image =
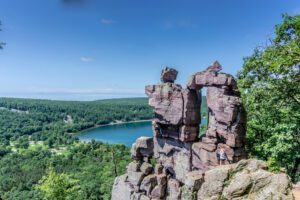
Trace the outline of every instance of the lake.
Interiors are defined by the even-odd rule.
[[[142,136],[147,136],[152,137],[153,135],[152,130],[151,121],[144,121],[142,122],[137,122],[127,123],[117,124],[102,126],[84,131],[79,135],[79,139],[83,141],[89,141],[93,139],[97,141],[100,141],[111,144],[124,144],[127,146],[131,146],[136,140],[138,138]]]
[[[100,141],[111,144],[124,144],[127,146],[131,146],[136,140],[138,138],[142,136],[146,136],[151,137],[153,136],[152,129],[152,122],[150,121],[144,121],[142,122],[135,122],[119,124],[100,126],[96,128],[90,129],[84,131],[78,136],[81,141],[88,141],[93,140]],[[206,119],[202,119],[202,123],[206,123]]]

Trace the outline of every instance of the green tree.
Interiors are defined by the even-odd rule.
[[[287,169],[294,181],[299,180],[300,176],[299,168],[300,160],[300,15],[294,16],[284,15],[282,23],[276,26],[275,32],[276,36],[270,42],[267,46],[263,47],[257,48],[252,55],[244,59],[243,69],[238,74],[238,83],[242,93],[244,104],[248,114],[247,135],[248,142],[247,143],[250,154],[266,160],[271,160],[278,165]]]
[[[78,196],[79,190],[78,181],[71,178],[67,175],[63,173],[59,174],[56,173],[53,169],[49,169],[49,170],[46,175],[42,177],[42,178],[37,186],[37,189],[41,191],[44,195],[44,199],[47,200],[64,200],[78,198],[74,196],[75,192]]]

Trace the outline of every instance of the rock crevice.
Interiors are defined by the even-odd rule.
[[[245,149],[246,113],[243,107],[237,84],[233,76],[220,72],[223,67],[216,61],[203,72],[199,72],[191,76],[185,89],[175,83],[178,72],[174,69],[167,67],[162,70],[160,84],[145,86],[145,92],[149,98],[149,105],[154,108],[155,116],[152,123],[153,131],[153,138],[143,137],[137,139],[131,150],[133,162],[128,165],[126,174],[115,179],[111,200],[130,200],[165,199],[169,200],[184,199],[234,199],[238,200],[247,199],[293,199],[290,191],[291,187],[289,177],[285,175],[276,175],[266,171],[266,165],[263,161],[251,160],[245,160],[247,156]],[[200,140],[199,132],[201,100],[200,91],[203,87],[207,87],[208,123],[208,127],[204,136]],[[219,166],[218,154],[221,149],[225,151],[227,158],[223,166]],[[157,161],[155,165],[150,164],[151,157]],[[268,196],[268,191],[272,192],[271,196]]]

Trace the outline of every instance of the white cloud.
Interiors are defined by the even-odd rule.
[[[94,58],[90,57],[87,57],[83,56],[79,58],[81,59],[80,60],[83,62],[90,62],[94,61]]]
[[[110,24],[115,23],[115,21],[111,19],[108,19],[102,18],[101,21],[102,24],[109,25]]]

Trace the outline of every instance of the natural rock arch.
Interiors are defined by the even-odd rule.
[[[154,141],[155,155],[164,166],[167,165],[168,170],[179,176],[174,170],[175,166],[168,165],[164,163],[172,163],[169,158],[173,159],[177,151],[164,152],[163,147],[172,140],[174,144],[168,149],[176,149],[177,145],[182,150],[182,146],[187,146],[184,156],[188,156],[191,160],[190,166],[185,166],[186,172],[191,169],[206,170],[213,166],[218,165],[216,152],[221,145],[224,149],[228,157],[228,162],[236,162],[246,157],[244,147],[245,143],[246,121],[246,116],[241,101],[240,94],[233,76],[218,72],[222,69],[220,64],[216,61],[203,72],[198,72],[189,79],[186,90],[174,83],[178,72],[174,69],[169,68],[165,68],[162,72],[161,78],[162,82],[161,84],[146,86],[146,93],[149,97],[149,104],[154,107],[155,113],[155,117],[153,125],[155,134]],[[208,128],[204,137],[200,142],[198,136],[199,132],[201,98],[198,93],[203,87],[207,87],[208,123]],[[168,78],[163,77],[172,77],[172,79]]]
[[[253,199],[265,199],[271,197],[275,199],[292,199],[290,181],[287,175],[276,175],[266,171],[266,165],[263,161],[247,160],[238,161],[247,157],[245,150],[246,114],[243,108],[236,82],[233,76],[218,72],[222,69],[219,62],[215,62],[204,71],[194,74],[188,81],[187,88],[183,88],[175,82],[178,72],[174,69],[166,67],[162,71],[160,84],[146,86],[145,90],[149,98],[149,104],[154,108],[155,116],[153,123],[154,138],[146,137],[138,138],[131,148],[131,154],[134,161],[127,166],[127,173],[115,179],[112,195],[112,200],[139,200],[162,199],[172,200],[185,199],[232,199],[236,196],[240,199],[247,199],[250,194],[247,188],[256,188],[251,190]],[[207,102],[209,110],[208,117],[208,128],[204,137],[199,139],[199,130],[201,98],[198,91],[207,86]],[[235,165],[218,166],[217,151],[220,146],[224,147],[228,158],[227,164],[239,162]],[[150,164],[150,159],[153,155],[156,161],[155,167]],[[259,182],[267,182],[267,184],[254,187]],[[233,176],[236,172],[239,176]]]

